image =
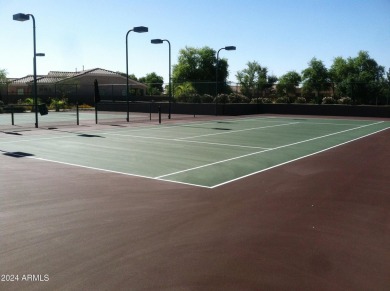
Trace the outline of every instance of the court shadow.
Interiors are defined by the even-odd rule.
[[[12,157],[17,158],[29,157],[34,156],[33,154],[22,152],[4,152],[3,155]]]
[[[51,127],[47,129],[50,130],[54,130],[56,131],[68,133],[75,134],[78,136],[83,137],[93,138],[94,137],[105,138],[105,137],[98,135],[88,134],[75,132],[63,130],[59,130],[59,129],[55,127]]]
[[[78,136],[83,137],[94,138],[92,137],[104,138],[105,138],[105,137],[98,135],[84,134],[78,134]]]
[[[17,132],[3,132],[4,134],[17,135],[23,135]]]

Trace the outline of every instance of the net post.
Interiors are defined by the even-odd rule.
[[[11,117],[12,125],[14,125],[14,112],[12,104],[10,107],[11,113]]]
[[[79,108],[78,101],[76,101],[76,109],[77,121],[77,125],[79,125]]]
[[[158,108],[159,120],[159,124],[161,124],[161,108],[159,104]]]

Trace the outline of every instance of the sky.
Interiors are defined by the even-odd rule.
[[[229,81],[237,82],[236,73],[246,68],[248,62],[255,61],[268,68],[269,73],[279,77],[289,71],[301,72],[313,57],[323,61],[327,68],[331,66],[335,57],[356,57],[360,50],[368,51],[371,57],[388,70],[390,66],[390,0],[242,0],[238,1],[228,0],[106,0],[71,0],[63,1],[41,0],[0,0],[0,20],[1,34],[0,57],[0,69],[5,69],[8,77],[15,78],[33,74],[33,25],[32,20],[24,22],[12,21],[12,15],[18,13],[34,14],[36,22],[36,41],[37,53],[45,53],[44,57],[37,57],[37,74],[46,74],[50,71],[80,71],[84,69],[102,68],[112,71],[126,72],[126,32],[136,26],[145,26],[149,28],[149,33],[140,33],[130,32],[128,38],[129,72],[139,78],[153,72],[164,77],[164,82],[168,82],[169,70],[169,55],[168,44],[151,44],[150,40],[156,38],[168,39],[171,44],[172,65],[177,63],[180,50],[189,47],[201,48],[207,46],[217,51],[221,48],[232,45],[237,47],[236,51],[221,50],[218,57],[227,59],[229,66]]]

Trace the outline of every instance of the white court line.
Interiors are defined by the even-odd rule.
[[[19,140],[17,139],[10,141],[0,141],[0,144],[18,143],[21,142],[32,142],[44,140],[65,139],[64,138],[74,137],[76,135],[72,134],[74,135],[64,135],[53,137],[42,138],[28,139],[23,139]]]
[[[343,126],[356,126],[356,124],[354,124],[348,123],[350,124],[344,123],[338,123],[322,122],[306,122],[301,124],[316,125],[326,125]]]
[[[125,134],[120,133],[124,131],[104,132],[98,132],[98,134],[103,135],[110,135],[131,137],[148,139],[152,139],[182,142],[190,142],[194,143],[216,145],[236,147],[246,148],[263,149],[269,149],[264,147],[259,147],[239,145],[224,144],[218,143],[205,142],[197,141],[188,141],[188,139],[214,135],[227,134],[237,132],[268,128],[283,126],[294,124],[298,124],[300,122],[292,122],[290,123],[286,123],[259,127],[246,129],[236,130],[231,131],[214,133],[202,135],[181,138],[171,139],[163,138],[147,136],[140,136],[123,133]],[[19,142],[31,142],[43,140],[49,140],[66,138],[73,137],[80,134],[89,134],[84,132],[75,132],[70,134],[64,134],[60,136],[54,136],[29,139],[24,139],[8,141],[0,141],[0,144],[5,144]],[[160,128],[158,127],[153,127],[147,128],[132,129],[127,132],[141,131],[146,129],[149,130],[155,130]],[[216,122],[206,122],[198,124],[207,124],[214,123]],[[172,126],[165,126],[164,129],[168,129],[172,128]],[[61,134],[60,130],[57,131],[53,130],[55,132]]]
[[[210,136],[223,134],[227,134],[244,131],[255,130],[259,129],[276,127],[281,126],[285,126],[294,124],[298,124],[300,122],[291,122],[289,123],[284,123],[280,124],[263,126],[250,128],[241,129],[225,131],[225,132],[210,133],[206,134],[198,135],[183,137],[179,138],[169,139],[161,137],[147,136],[140,136],[129,134],[109,133],[100,133],[103,134],[108,135],[125,136],[141,138],[161,139],[162,140],[183,141],[187,140],[186,139],[202,137],[206,136]],[[204,128],[207,129],[214,129],[212,128]]]
[[[32,156],[26,156],[20,155],[20,157],[23,157],[31,159],[37,160],[54,163],[70,166],[82,168],[99,171],[129,176],[148,179],[156,180],[161,181],[165,181],[162,179],[157,179],[153,177],[146,176],[135,174],[118,171],[88,166],[77,164],[65,162],[58,161],[49,159],[36,157]],[[205,188],[210,188],[210,187],[202,185],[187,183],[186,182],[174,181],[175,183],[193,186]]]
[[[123,175],[143,178],[155,180],[173,182],[179,184],[211,189],[233,182],[242,179],[265,171],[299,160],[328,150],[351,142],[355,141],[382,131],[390,129],[390,128],[385,128],[375,132],[362,136],[340,144],[324,149],[314,153],[297,158],[280,164],[245,175],[213,186],[207,186],[189,183],[166,179],[162,179],[163,176],[157,177],[152,177],[134,174],[117,171],[99,168],[70,163],[41,158],[30,156],[24,157],[31,159],[38,160],[60,164],[77,167],[94,170],[111,173]]]
[[[34,138],[20,139],[9,141],[1,141],[0,139],[0,144],[5,144],[19,142],[26,142],[44,140],[60,139],[63,138],[74,137],[75,134],[87,134],[93,132],[97,132],[103,135],[112,135],[116,133],[135,132],[139,131],[152,130],[168,130],[174,127],[189,127],[194,125],[198,125],[209,124],[227,121],[240,122],[251,121],[255,121],[259,120],[269,122],[281,122],[285,119],[294,120],[294,118],[290,118],[276,117],[271,116],[269,117],[254,117],[238,118],[218,119],[209,121],[201,122],[191,122],[191,124],[185,123],[162,125],[147,125],[140,127],[135,128],[125,127],[120,130],[113,130],[109,132],[105,131],[105,130],[101,133],[102,129],[90,129],[90,128],[86,131],[75,131],[70,134],[63,134],[60,136],[42,137],[40,136],[45,136],[48,134],[33,135]],[[353,126],[356,124],[345,124],[327,123],[317,123],[319,124],[340,125]],[[52,131],[59,134],[64,132],[60,129],[53,129]],[[339,120],[357,121],[371,121],[369,120],[342,119]],[[319,118],[303,118],[306,120],[324,120]],[[329,119],[332,120],[338,120],[340,119]],[[216,133],[219,134],[225,134],[223,133]],[[304,124],[310,124],[308,122]],[[84,127],[81,124],[80,127]],[[8,129],[7,131],[13,131]]]
[[[242,179],[265,171],[270,170],[277,167],[291,163],[298,160],[318,154],[329,150],[349,143],[369,136],[383,131],[386,130],[390,129],[390,126],[389,128],[385,128],[354,139],[338,144],[322,150],[318,151],[314,153],[310,154],[290,160],[270,167],[251,173],[231,180],[226,181],[222,183],[209,187],[211,189]],[[171,180],[167,180],[165,181],[169,181]]]
[[[241,145],[230,144],[216,143],[209,142],[195,141],[189,141],[188,139],[196,138],[200,137],[209,136],[239,132],[253,130],[283,126],[291,125],[293,124],[297,124],[300,122],[293,122],[291,123],[281,124],[275,125],[265,126],[253,128],[237,130],[229,131],[220,133],[220,132],[188,137],[171,139],[165,138],[156,137],[148,136],[139,136],[130,134],[108,133],[104,133],[105,135],[109,135],[122,136],[140,138],[149,139],[164,140],[169,141],[186,142],[203,144],[218,145],[225,146],[238,147],[245,148],[264,149],[268,149],[270,148],[260,147],[249,146]]]
[[[249,146],[241,145],[231,144],[217,143],[209,142],[195,141],[187,140],[177,139],[172,140],[174,141],[190,143],[206,144],[211,145],[224,146],[235,147],[244,148],[261,149],[269,149],[269,148],[254,146]]]
[[[275,125],[266,126],[251,128],[236,130],[229,131],[223,132],[206,134],[202,135],[186,137],[182,138],[178,138],[178,140],[182,140],[196,138],[201,137],[218,135],[235,133],[238,132],[254,130],[260,129],[271,128],[275,127],[286,126],[300,123],[298,122],[290,122],[292,123],[287,123]]]
[[[31,159],[38,160],[60,164],[77,167],[94,170],[111,173],[123,175],[143,178],[155,180],[172,182],[174,183],[199,187],[204,188],[212,189],[234,181],[265,171],[282,165],[287,164],[300,159],[323,152],[330,149],[337,147],[374,134],[382,131],[390,129],[390,127],[388,127],[366,135],[354,139],[319,151],[315,153],[311,154],[289,161],[258,171],[247,175],[212,186],[207,186],[189,183],[172,180],[167,179],[163,179],[160,177],[169,176],[167,175],[156,177],[152,177],[134,174],[123,172],[93,167],[70,163],[53,160],[31,156],[24,157]],[[326,135],[327,136],[336,134],[360,128],[377,124],[383,123],[383,121],[372,124],[370,124],[351,129],[338,132],[332,134]],[[324,136],[311,139],[310,140],[326,137]],[[288,146],[290,145],[280,146],[279,148]],[[267,150],[261,151],[262,152],[269,151]],[[299,144],[306,141],[301,141]]]
[[[172,141],[188,143],[194,143],[201,144],[216,145],[223,146],[236,147],[243,148],[262,149],[269,149],[264,147],[250,146],[232,144],[216,143],[211,142],[193,141],[180,139],[172,138],[174,139],[157,137],[147,136],[140,136],[128,134],[105,134],[108,135],[121,136],[138,138],[145,139],[151,139],[167,141]]]
[[[138,132],[138,131],[157,130],[161,131],[166,129],[169,130],[175,127],[190,127],[194,125],[200,125],[216,123],[223,121],[237,121],[258,120],[260,119],[266,121],[272,118],[264,117],[257,118],[239,118],[219,119],[211,121],[200,122],[192,122],[191,124],[185,123],[181,124],[155,125],[147,125],[140,127],[133,128],[129,127],[124,127],[120,129],[112,130],[108,132],[106,130],[98,129],[89,129],[85,131],[77,131],[64,133],[64,130],[60,129],[55,129],[49,130],[55,133],[61,135],[59,136],[44,137],[40,138],[42,136],[47,136],[47,133],[44,134],[34,135],[33,138],[13,140],[4,142],[0,140],[0,143],[5,143],[26,142],[44,140],[58,139],[72,137],[79,134],[89,134],[92,132],[96,132],[102,135],[114,135],[115,133]],[[37,130],[43,130],[47,131],[47,129],[38,128]],[[277,122],[279,121],[273,120],[269,120],[272,122]],[[6,131],[14,131],[13,129]],[[80,125],[81,128],[83,125]]]
[[[191,168],[184,170],[174,172],[156,177],[156,179],[158,179],[190,171],[210,166],[227,162],[258,154],[283,148],[288,147],[299,144],[315,140],[346,132],[378,124],[383,123],[383,121],[379,121],[381,122],[378,122],[353,128],[321,136],[301,141],[269,149],[255,152],[253,153],[247,154],[232,158],[219,161]]]

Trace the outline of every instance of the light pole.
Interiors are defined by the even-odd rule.
[[[169,104],[168,115],[168,119],[171,119],[171,106],[172,92],[171,75],[171,45],[168,39],[152,39],[151,42],[153,44],[160,44],[164,42],[165,41],[168,43],[169,47]]]
[[[37,83],[36,62],[36,57],[39,56],[44,56],[44,54],[42,53],[36,53],[36,37],[35,20],[34,16],[31,14],[27,14],[19,13],[13,15],[13,20],[18,21],[25,21],[29,20],[31,15],[33,22],[33,49],[34,53],[33,60],[34,82],[34,100],[35,120],[35,127],[38,128],[38,109],[37,88]]]
[[[128,67],[128,36],[131,31],[138,32],[136,33],[141,33],[148,32],[148,27],[140,26],[136,27],[133,27],[135,28],[129,30],[126,35],[126,77],[127,81],[126,86],[126,90],[127,108],[127,122],[129,122],[129,86]]]
[[[218,100],[217,102],[218,90],[218,75],[219,57],[219,52],[222,50],[226,50],[230,51],[232,50],[236,50],[236,47],[234,46],[226,46],[224,47],[219,49],[217,53],[216,71],[216,89],[215,106],[215,115],[217,115],[217,108]]]

